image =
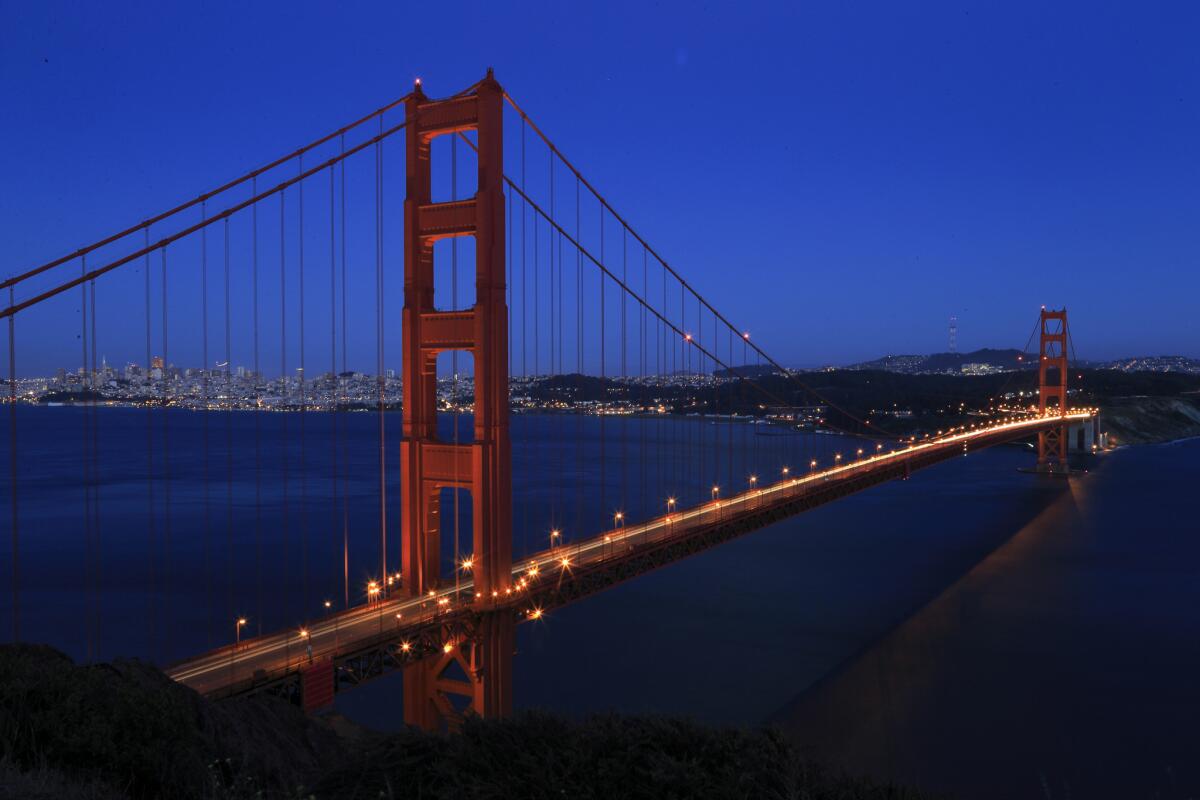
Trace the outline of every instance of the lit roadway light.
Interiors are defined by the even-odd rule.
[[[331,601],[327,600],[325,600],[323,604],[325,609],[327,609],[327,610],[331,609],[332,605]]]
[[[749,478],[749,482],[751,489],[755,486],[757,482],[757,476],[752,474]]]
[[[840,462],[842,458],[842,454],[838,453],[836,454],[835,455],[835,462]]]
[[[810,469],[815,470],[817,466],[817,461],[818,460],[814,459],[810,461]]]
[[[782,469],[782,474],[785,478],[789,473],[789,468],[785,465]]]
[[[570,561],[568,557],[563,557],[560,561],[561,565],[563,569],[567,569],[570,565]]]
[[[715,501],[718,499],[720,487],[714,484],[711,491],[711,498]]]
[[[858,448],[857,451],[857,455],[860,459],[861,458],[863,454],[863,448]]]
[[[241,628],[247,624],[247,618],[239,618],[236,620],[235,631],[235,646],[240,643],[240,632]]]
[[[461,562],[461,568],[468,571],[473,568],[473,559],[468,557]]]
[[[300,628],[298,631],[298,636],[301,638],[307,639],[310,635],[309,631],[305,628]]]
[[[561,540],[562,535],[560,529],[553,529],[550,534],[550,545],[552,549],[555,545],[555,540],[557,539]]]
[[[618,511],[614,515],[614,528],[619,527],[624,518],[623,512]]]
[[[543,614],[543,610],[536,607],[530,610],[529,615],[531,618],[536,620],[541,618]]]
[[[406,641],[403,641],[400,646],[401,651],[406,653],[410,652],[412,647],[410,642]]]

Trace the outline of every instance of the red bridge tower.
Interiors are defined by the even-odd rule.
[[[441,555],[439,522],[442,488],[470,491],[473,523],[473,577],[481,623],[474,636],[449,644],[445,654],[404,668],[404,709],[407,723],[433,730],[469,711],[486,717],[503,716],[511,710],[511,666],[515,622],[509,613],[487,613],[495,598],[510,589],[512,572],[511,485],[508,384],[502,136],[502,90],[490,71],[471,93],[440,101],[428,101],[418,83],[406,103],[407,194],[404,207],[403,438],[401,446],[402,540],[403,589],[411,596],[422,595],[439,585]],[[474,441],[466,445],[440,441],[437,432],[437,356],[447,350],[470,351],[474,357]],[[478,186],[473,199],[432,203],[430,154],[433,138],[477,130]],[[439,311],[434,306],[434,243],[441,238],[474,235],[476,256],[476,305],[469,310]]]
[[[1065,415],[1067,410],[1067,381],[1068,367],[1067,356],[1068,334],[1066,309],[1048,310],[1042,307],[1040,321],[1039,409],[1042,414],[1052,414]],[[1065,424],[1038,434],[1038,470],[1043,472],[1067,474],[1068,470],[1067,450],[1068,446],[1068,430]]]

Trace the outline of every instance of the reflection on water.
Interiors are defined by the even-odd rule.
[[[1198,528],[1188,507],[1200,477],[1200,440],[1125,451],[1108,456],[1100,469],[1079,481],[996,550],[912,617],[779,711],[773,718],[804,746],[851,769],[972,797],[1186,797],[1200,789],[1200,735],[1195,722],[1200,703],[1200,580]]]

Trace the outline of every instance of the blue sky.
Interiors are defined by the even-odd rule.
[[[1175,353],[1200,357],[1200,47],[1200,6],[1187,3],[705,3],[379,3],[11,3],[0,4],[0,90],[6,122],[1,159],[0,228],[6,276],[70,251],[309,141],[405,92],[419,75],[432,95],[450,93],[478,79],[487,66],[659,251],[781,361],[801,366],[945,349],[948,316],[957,315],[959,350],[1023,345],[1039,305],[1068,306],[1080,357]],[[21,328],[21,342],[55,334],[52,322],[34,319]],[[49,351],[25,360],[22,372],[57,366]],[[105,344],[122,351],[119,332]]]

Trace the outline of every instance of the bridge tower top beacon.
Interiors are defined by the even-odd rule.
[[[401,446],[402,542],[402,585],[409,596],[424,594],[437,586],[440,575],[439,507],[443,488],[468,491],[472,500],[473,550],[470,554],[477,604],[485,605],[511,588],[511,452],[508,395],[508,310],[506,306],[502,128],[503,92],[489,68],[486,77],[467,92],[441,100],[427,99],[418,81],[406,102],[406,197],[404,205],[404,301],[402,327],[403,433]],[[475,384],[473,442],[458,444],[439,440],[437,425],[437,354],[454,349],[472,353]],[[475,306],[465,309],[439,310],[434,303],[434,251],[437,240],[470,235],[475,239]],[[473,197],[436,203],[432,199],[431,150],[436,137],[461,135],[474,130],[478,181]]]
[[[1038,369],[1039,397],[1039,410],[1042,415],[1054,415],[1063,416],[1067,413],[1068,337],[1067,311],[1065,307],[1059,310],[1051,310],[1043,307],[1040,314],[1039,359]],[[1038,470],[1050,472],[1066,472],[1068,439],[1066,424],[1039,433]]]

